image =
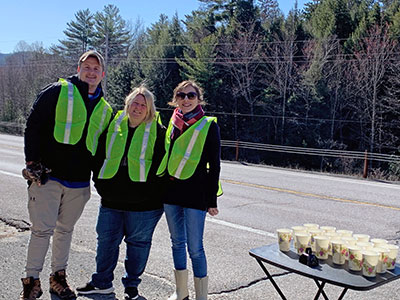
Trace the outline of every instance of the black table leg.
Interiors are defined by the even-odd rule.
[[[321,285],[318,280],[314,279],[315,282],[319,289],[318,290],[316,297],[314,298],[315,300],[319,298],[320,294],[322,294],[325,300],[329,300],[323,289],[325,284],[325,282],[321,282],[323,283]]]
[[[317,284],[319,288],[315,297],[314,296],[314,300],[320,299],[319,298],[319,297],[321,293],[323,294],[325,299],[327,299],[326,296],[326,295],[323,290],[324,286],[325,286],[325,282],[322,282],[322,284],[318,284],[320,283],[316,280],[315,281]]]
[[[348,289],[349,288],[344,288],[339,298],[337,299],[339,300],[343,299],[343,298],[346,293]]]
[[[267,270],[263,264],[262,261],[256,258],[257,261],[267,276],[268,278],[271,282],[283,300],[287,300],[285,296],[284,295],[281,290],[276,283],[273,278]]]
[[[315,300],[319,298],[320,294],[322,294],[325,299],[325,300],[329,300],[323,289],[325,284],[323,281],[321,285],[317,280],[314,279],[319,289],[316,296],[315,295]],[[338,300],[342,300],[346,293],[348,289],[349,288],[344,288],[338,299]]]

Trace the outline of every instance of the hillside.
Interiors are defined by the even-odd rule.
[[[11,54],[4,54],[0,53],[0,65],[3,65],[5,62],[6,57],[10,55]]]

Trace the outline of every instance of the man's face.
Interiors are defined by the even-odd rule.
[[[100,64],[96,58],[92,57],[88,57],[85,61],[81,63],[80,67],[78,67],[78,75],[80,79],[81,80],[89,85],[89,92],[92,93],[95,91],[98,85],[104,77],[104,73]]]

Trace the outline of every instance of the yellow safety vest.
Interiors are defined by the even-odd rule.
[[[74,145],[80,141],[87,119],[87,111],[82,97],[79,92],[78,88],[70,82],[60,78],[61,88],[56,107],[54,134],[56,141],[60,143]],[[95,156],[99,137],[106,128],[111,118],[112,112],[112,108],[102,97],[94,109],[90,117],[86,139],[86,148]]]
[[[189,178],[193,175],[200,160],[207,135],[211,122],[216,121],[216,118],[204,116],[179,136],[176,140],[169,156],[169,150],[171,142],[170,138],[173,126],[171,121],[166,132],[165,147],[166,153],[157,171],[157,175],[162,175],[168,168],[168,173],[173,177],[184,180]]]
[[[152,122],[140,124],[136,129],[132,138],[128,151],[128,171],[131,180],[137,182],[145,182],[146,180],[151,166],[155,143],[157,136],[157,116]],[[99,174],[98,178],[103,179],[110,179],[117,173],[124,153],[128,136],[129,127],[128,126],[128,117],[124,111],[119,111],[110,125],[107,133],[106,144],[106,157]]]

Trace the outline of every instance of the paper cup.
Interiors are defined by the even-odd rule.
[[[311,223],[307,223],[302,225],[307,228],[307,230],[315,229],[319,229],[319,225],[317,224]]]
[[[362,248],[362,250],[372,250],[374,248],[374,244],[370,242],[361,242],[357,241],[356,244],[358,246]]]
[[[322,230],[318,229],[311,229],[310,228],[309,233],[311,237],[310,238],[310,244],[313,252],[317,251],[316,250],[315,245],[315,241],[314,237],[318,235],[320,235],[324,232]]]
[[[360,271],[362,268],[362,260],[363,258],[362,254],[362,250],[360,247],[356,246],[348,246],[349,254],[349,258],[348,265],[350,270],[355,271]]]
[[[316,236],[314,237],[316,245],[316,255],[318,259],[325,260],[328,258],[328,252],[329,242],[329,238],[325,236],[323,236],[319,235],[321,236]]]
[[[332,250],[332,261],[333,263],[338,265],[342,265],[345,263],[346,259],[346,249],[345,245],[343,241],[338,239],[333,239],[331,240]]]
[[[284,252],[288,252],[290,249],[290,242],[292,239],[292,230],[285,228],[280,228],[282,229],[277,229],[278,238],[278,242],[280,251]]]
[[[368,242],[370,237],[369,235],[363,234],[353,234],[353,237],[356,238],[357,241],[360,242]]]
[[[362,251],[363,259],[363,265],[362,274],[367,277],[375,277],[376,275],[376,270],[380,255],[377,252],[373,251]]]
[[[372,242],[374,245],[374,247],[379,248],[383,245],[388,243],[388,241],[384,239],[374,238],[375,239],[371,239],[370,242]]]
[[[307,230],[308,229],[304,226],[292,226],[291,228],[293,232],[293,233],[298,232],[306,232]]]
[[[291,228],[293,232],[293,238],[296,233],[307,233],[307,228],[303,226],[292,226]],[[295,238],[294,241],[294,246],[297,250],[296,242]]]
[[[336,227],[332,226],[320,226],[320,229],[324,231],[325,232],[334,232],[336,231]]]
[[[375,248],[372,250],[376,252],[379,254],[379,258],[376,270],[377,273],[385,273],[387,269],[387,264],[386,264],[389,258],[388,256],[390,251],[389,249],[385,248]]]
[[[331,240],[334,239],[340,239],[340,238],[339,234],[333,231],[329,231],[331,232],[325,232],[323,235],[328,237],[329,238],[328,255],[332,255],[332,247]]]
[[[353,231],[347,230],[336,230],[336,234],[337,233],[342,237],[352,237]]]
[[[307,247],[310,247],[310,238],[311,238],[310,234],[306,233],[295,233],[295,236],[297,253],[300,255],[304,253]]]
[[[342,236],[341,238],[347,245],[352,246],[356,245],[357,240],[353,237],[346,236]]]
[[[345,236],[341,237],[341,239],[343,242],[343,247],[345,251],[345,256],[347,261],[349,258],[349,252],[348,247],[351,246],[355,246],[356,244],[356,239],[352,237]]]
[[[380,247],[382,247],[386,249],[389,249],[388,258],[387,262],[386,263],[387,270],[391,270],[395,269],[396,260],[399,248],[399,246],[391,244],[385,244]]]

